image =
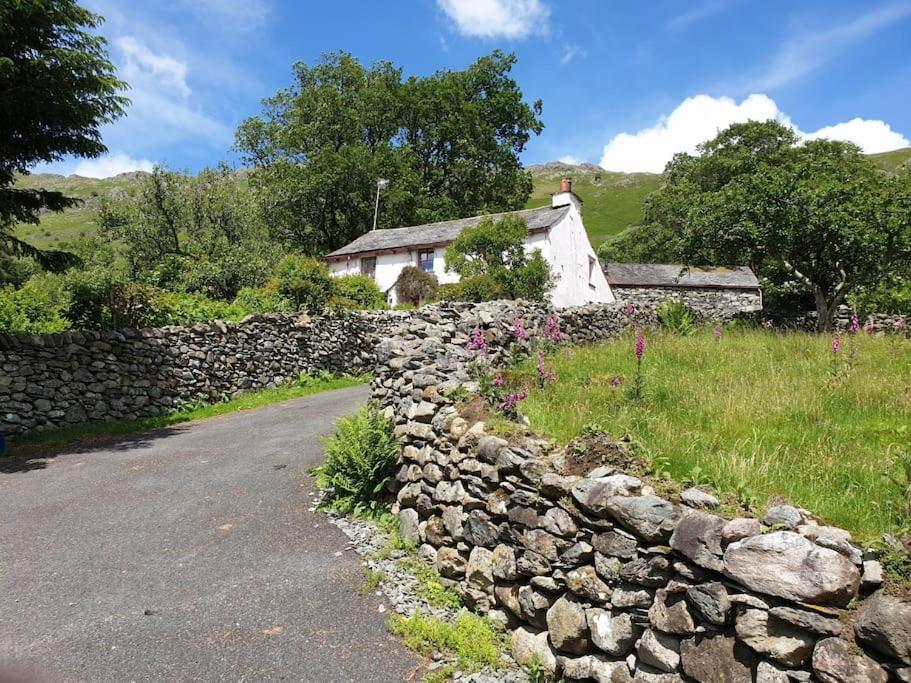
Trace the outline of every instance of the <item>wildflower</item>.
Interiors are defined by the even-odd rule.
[[[610,380],[610,387],[615,389],[622,385],[623,379],[618,375],[613,375]]]
[[[854,309],[851,316],[850,323],[850,333],[855,334],[860,330],[860,324],[856,309]]]
[[[558,344],[562,339],[562,334],[560,328],[559,320],[554,314],[550,314],[546,320],[544,328],[544,335],[547,340]]]
[[[552,383],[556,381],[556,375],[555,371],[548,369],[545,364],[545,358],[544,354],[539,352],[538,357],[537,370],[540,381],[542,385]]]
[[[514,335],[517,341],[522,342],[526,341],[530,338],[523,319],[516,317],[513,322],[513,329]]]
[[[635,355],[640,362],[644,354],[645,344],[644,333],[640,330],[637,335],[635,346]]]
[[[626,315],[632,317],[636,311],[631,303],[627,303],[625,310]]]
[[[868,318],[864,326],[864,333],[868,335],[872,335],[874,331],[873,321],[872,318]]]
[[[493,378],[492,383],[494,387],[502,387],[505,383],[505,376],[501,374],[498,374]]]
[[[635,391],[635,398],[640,400],[642,392],[642,374],[641,369],[645,348],[645,343],[644,334],[640,329],[637,334],[635,345],[635,353],[637,360]]]
[[[832,346],[832,354],[838,354],[840,350],[841,346],[841,332],[837,329],[833,337]]]
[[[722,329],[720,325],[716,325],[713,332],[716,339],[716,340],[720,340],[722,336]]]
[[[507,395],[505,399],[501,403],[499,407],[504,413],[514,413],[519,403],[527,398],[527,389],[524,387],[517,392]]]
[[[469,351],[477,351],[487,354],[487,349],[486,342],[482,332],[479,327],[475,327],[470,334],[465,348]]]
[[[900,315],[897,320],[897,329],[901,332],[905,331],[906,325],[905,315]]]

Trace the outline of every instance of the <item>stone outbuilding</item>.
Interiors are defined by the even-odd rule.
[[[693,312],[704,318],[728,318],[761,312],[763,305],[761,285],[753,272],[748,266],[726,267],[697,267],[669,264],[614,263],[604,261],[601,265],[616,300],[631,303],[635,306],[654,306],[668,299],[679,299]]]

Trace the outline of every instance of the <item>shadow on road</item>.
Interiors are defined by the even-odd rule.
[[[15,441],[8,442],[8,454],[0,457],[0,473],[13,474],[45,469],[51,460],[61,455],[80,454],[90,453],[97,450],[114,451],[128,451],[147,446],[157,441],[182,433],[192,426],[192,422],[188,422],[136,433],[117,435],[94,435],[81,437],[74,441],[64,444],[24,443],[18,446]]]

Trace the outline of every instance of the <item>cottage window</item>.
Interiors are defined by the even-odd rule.
[[[422,272],[433,272],[434,266],[434,250],[421,250],[418,255],[418,266]]]
[[[589,271],[589,284],[592,285],[594,284],[593,279],[593,275],[595,271],[595,268],[597,264],[597,260],[589,255],[588,259]]]
[[[360,269],[361,273],[375,279],[376,265],[376,257],[362,257],[360,263]]]

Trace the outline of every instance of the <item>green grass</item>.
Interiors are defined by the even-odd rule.
[[[454,588],[447,586],[443,583],[439,574],[431,567],[413,555],[399,560],[398,565],[405,571],[413,575],[418,581],[417,593],[429,606],[456,609],[462,606],[462,601],[458,593]]]
[[[408,619],[398,615],[390,615],[389,626],[392,632],[403,637],[408,647],[426,656],[435,648],[446,654],[457,658],[460,668],[468,672],[476,671],[487,666],[498,668],[502,665],[500,654],[506,649],[505,635],[491,624],[486,618],[462,610],[453,621],[447,621],[434,617],[426,617],[415,611]]]
[[[595,422],[613,436],[629,435],[642,454],[679,482],[687,478],[712,483],[721,493],[735,493],[761,507],[778,498],[801,504],[830,523],[846,528],[864,540],[896,527],[910,524],[904,480],[898,459],[911,434],[911,341],[890,337],[847,336],[842,344],[838,377],[832,375],[831,337],[755,330],[726,330],[719,341],[707,330],[686,337],[647,331],[642,399],[637,401],[630,395],[635,379],[634,339],[629,335],[603,345],[559,351],[552,360],[559,378],[551,388],[533,390],[521,408],[533,425],[565,443]],[[623,379],[620,388],[610,386],[614,374]],[[523,370],[533,374],[533,364]]]
[[[190,406],[166,415],[130,420],[88,423],[55,431],[30,433],[14,439],[9,445],[8,455],[16,455],[34,453],[44,448],[65,446],[166,427],[190,421],[205,419],[236,412],[261,407],[266,405],[330,390],[356,386],[365,382],[365,378],[348,376],[339,377],[323,376],[313,378],[305,376],[304,380],[277,387],[248,393],[224,402]]]
[[[574,180],[573,189],[583,200],[583,219],[591,241],[596,246],[611,236],[631,226],[640,224],[643,219],[642,199],[647,195],[659,188],[660,176],[655,174],[641,173],[630,174],[605,171],[590,165],[573,166],[564,164],[553,163],[540,166],[529,167],[533,177],[533,192],[525,206],[532,208],[548,205],[552,193],[558,189],[560,178],[570,174]]]
[[[911,159],[911,148],[906,147],[882,153],[872,154],[870,156],[880,168],[893,173],[903,166],[908,164]]]

